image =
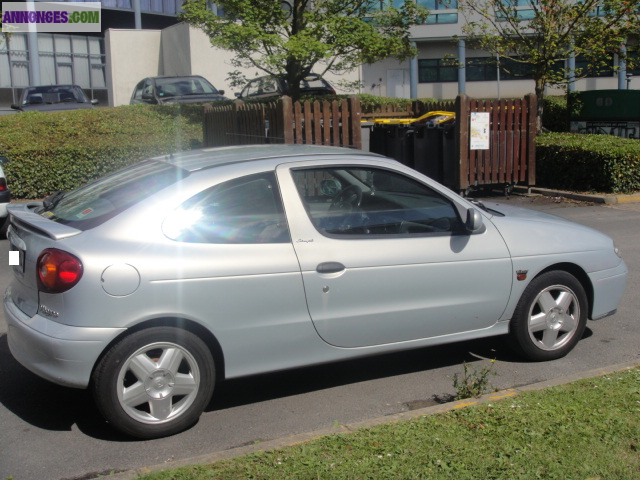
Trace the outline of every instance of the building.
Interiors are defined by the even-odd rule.
[[[11,104],[17,101],[23,87],[38,84],[74,83],[80,85],[91,98],[98,99],[103,106],[116,106],[128,103],[135,84],[145,76],[201,74],[233,99],[233,92],[227,83],[231,53],[212,48],[205,33],[176,21],[182,0],[102,0],[101,33],[90,34],[14,33],[8,43],[0,37],[0,113],[8,111]],[[389,97],[450,99],[461,93],[480,98],[518,97],[534,91],[533,80],[508,74],[487,62],[487,53],[467,48],[462,33],[464,19],[458,10],[457,0],[416,0],[431,11],[426,24],[412,27],[412,38],[418,49],[417,58],[403,62],[390,59],[370,65],[365,65],[350,74],[348,81],[361,80],[362,92]],[[625,72],[634,76],[619,78],[612,65],[610,69],[576,82],[576,90],[623,88],[640,88],[640,70]],[[451,59],[459,61],[466,68],[460,69]],[[245,72],[249,79],[260,72]],[[453,36],[460,36],[461,40],[453,41]],[[336,84],[337,78],[327,77]]]
[[[413,26],[411,34],[418,51],[417,58],[410,61],[400,62],[390,59],[371,65],[364,65],[362,69],[363,92],[390,97],[451,99],[461,92],[475,98],[513,98],[534,92],[534,83],[527,71],[520,71],[518,75],[513,74],[513,69],[509,67],[511,74],[497,67],[495,59],[489,57],[488,53],[470,48],[466,44],[463,29],[465,18],[458,9],[458,0],[415,0],[430,11],[426,24]],[[623,71],[619,76],[613,65],[619,66],[616,57],[610,67],[575,82],[576,91],[608,89],[640,88],[640,69]],[[521,11],[524,19],[531,10],[527,9],[528,1],[519,0],[517,5],[523,5]],[[549,87],[547,94],[563,94],[562,89]],[[579,57],[576,61],[576,68],[581,66]],[[412,76],[415,91],[411,92]],[[458,68],[457,62],[465,67]]]

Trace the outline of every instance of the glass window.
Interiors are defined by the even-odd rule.
[[[419,83],[445,82],[453,82],[458,80],[458,68],[454,60],[444,59],[423,59],[418,61],[418,65]]]
[[[81,230],[86,230],[99,225],[118,214],[179,180],[188,173],[164,162],[150,161],[145,161],[102,178],[65,195],[58,201],[48,206],[45,199],[45,207],[38,213],[57,222],[69,225]]]
[[[500,70],[501,80],[512,80],[533,79],[533,65],[519,61],[515,58],[500,58]]]
[[[429,187],[403,175],[391,171],[366,167],[344,167],[338,168],[302,169],[292,171],[293,177],[304,205],[312,221],[320,233],[330,236],[449,235],[462,231],[462,224],[459,219],[456,209],[450,201]]]
[[[164,220],[163,229],[166,236],[173,240],[194,243],[238,244],[273,243],[291,242],[274,173],[267,172],[236,179],[220,184],[197,195],[186,202]]]
[[[471,81],[497,81],[497,70],[496,59],[492,57],[479,57],[477,58],[473,58],[467,59],[465,71],[466,71],[466,80]]]
[[[575,60],[575,66],[576,70],[580,72],[580,75],[590,77],[612,77],[614,72],[613,63],[613,59],[610,60],[608,65],[590,65],[590,60],[583,56],[577,56]]]

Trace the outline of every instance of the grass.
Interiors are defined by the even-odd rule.
[[[640,480],[640,369],[631,369],[613,374],[539,391],[522,393],[515,397],[441,414],[359,430],[350,434],[337,434],[279,450],[256,453],[241,458],[145,475],[144,480],[195,480],[210,479],[223,480],[268,479],[438,479],[579,480]]]

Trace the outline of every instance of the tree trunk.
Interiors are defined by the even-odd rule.
[[[544,107],[544,95],[545,81],[538,79],[536,79],[535,89],[535,93],[537,102],[536,123],[536,131],[539,135],[542,131],[542,119]]]

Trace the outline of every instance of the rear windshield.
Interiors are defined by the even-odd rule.
[[[153,194],[187,176],[188,172],[166,163],[151,160],[140,163],[104,177],[96,181],[64,195],[56,202],[48,208],[45,207],[38,213],[59,223],[69,225],[81,230],[85,230],[98,226]]]

